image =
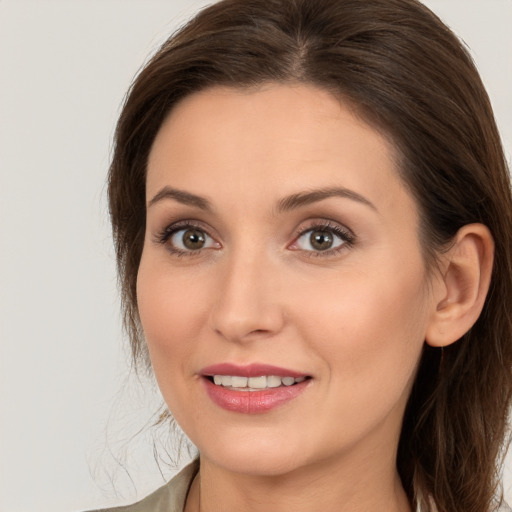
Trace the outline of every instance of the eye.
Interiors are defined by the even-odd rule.
[[[321,228],[323,229],[311,229],[298,238],[296,244],[301,250],[316,251],[324,251],[341,246],[345,242],[340,237],[329,230]]]
[[[186,251],[193,251],[203,249],[211,239],[205,232],[199,229],[191,227],[186,229],[181,229],[175,232],[169,239],[169,240],[175,248]]]
[[[326,255],[335,253],[346,245],[353,245],[354,237],[349,231],[344,229],[337,225],[318,225],[301,232],[288,249],[305,251],[319,254],[323,253]]]
[[[188,225],[169,226],[159,235],[156,241],[166,246],[170,252],[182,255],[197,253],[204,249],[215,248],[220,248],[220,244],[215,240],[203,229],[197,226],[188,224]]]

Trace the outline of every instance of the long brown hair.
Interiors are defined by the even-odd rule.
[[[109,198],[125,318],[135,361],[148,361],[137,310],[136,281],[145,228],[145,187],[146,165],[151,145],[164,119],[181,98],[214,85],[249,87],[268,82],[300,82],[322,87],[353,106],[362,117],[392,138],[400,157],[399,173],[415,198],[421,214],[421,240],[428,269],[435,267],[436,257],[464,224],[479,222],[489,227],[496,245],[491,287],[480,319],[461,340],[442,350],[425,347],[405,415],[396,463],[410,502],[431,511],[430,496],[440,512],[489,512],[496,494],[512,386],[512,204],[510,183],[499,135],[487,95],[470,56],[452,32],[430,11],[416,0],[224,0],[202,11],[162,46],[135,80],[128,94],[115,134],[115,148],[109,176]]]

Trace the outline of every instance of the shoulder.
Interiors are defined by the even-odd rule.
[[[182,512],[184,507],[187,494],[191,483],[198,470],[199,464],[198,460],[195,460],[178,473],[173,479],[140,501],[130,505],[103,509],[89,512]]]

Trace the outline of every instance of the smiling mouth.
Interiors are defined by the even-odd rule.
[[[236,391],[246,391],[251,392],[284,387],[291,387],[311,378],[307,376],[295,377],[287,376],[282,377],[276,375],[249,377],[233,375],[213,375],[205,377],[211,382],[217,386]]]
[[[262,414],[292,402],[309,388],[313,376],[294,370],[266,364],[255,363],[247,365],[240,365],[228,363],[220,363],[203,368],[200,374],[207,394],[214,404],[230,412],[246,414]]]

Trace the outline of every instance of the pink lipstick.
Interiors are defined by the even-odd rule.
[[[206,367],[201,370],[202,381],[208,395],[215,404],[229,411],[250,414],[263,413],[289,402],[301,394],[310,383],[311,377],[303,373],[288,369],[264,364],[253,364],[244,366],[228,363],[224,363]]]

